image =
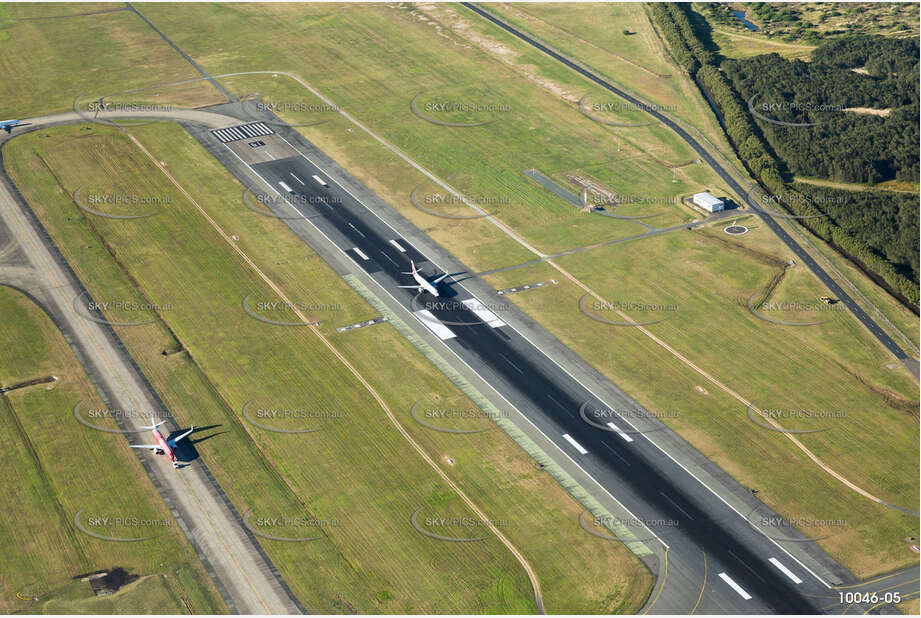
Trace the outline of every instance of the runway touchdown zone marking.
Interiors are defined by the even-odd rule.
[[[608,422],[607,425],[614,431],[624,440],[627,442],[632,442],[633,438],[628,435],[624,432],[612,422]]]
[[[749,600],[753,597],[750,595],[727,575],[725,572],[717,574],[720,578],[725,582],[736,592],[745,600]]]
[[[769,562],[773,565],[796,584],[801,584],[802,580],[791,571],[784,565],[780,561],[773,557],[769,558]]]
[[[584,455],[589,452],[583,447],[575,440],[568,434],[563,434],[563,438],[573,446],[580,454]]]

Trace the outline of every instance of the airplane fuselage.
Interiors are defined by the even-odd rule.
[[[429,282],[422,276],[414,270],[413,272],[413,276],[416,282],[420,285],[421,289],[426,291],[433,296],[438,297],[439,295],[437,288]]]
[[[158,429],[154,429],[153,433],[157,443],[164,454],[166,454],[171,461],[175,462],[175,456],[172,450]]]

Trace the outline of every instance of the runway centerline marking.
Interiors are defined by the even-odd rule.
[[[621,455],[612,447],[606,442],[602,440],[601,444],[608,449],[629,467],[631,464]]]
[[[359,234],[363,237],[366,238],[366,235],[363,233],[350,222],[347,222],[348,225]]]
[[[518,367],[504,354],[500,352],[499,351],[499,355],[512,367],[517,371],[523,375],[524,375],[524,372]]]
[[[736,592],[745,600],[750,600],[752,597],[740,586],[728,576],[725,572],[722,572],[717,575],[732,588]]]
[[[292,177],[298,182],[302,185],[306,186],[306,183],[305,183],[292,172],[289,172]]]
[[[395,265],[398,266],[400,265],[392,259],[386,252],[382,250],[380,253]]]
[[[676,508],[689,519],[693,521],[695,519],[691,516],[680,506],[671,498],[663,492],[659,492],[661,496],[662,496],[672,504]]]
[[[563,438],[573,446],[580,454],[584,455],[589,452],[583,447],[574,439],[568,434],[563,434]]]

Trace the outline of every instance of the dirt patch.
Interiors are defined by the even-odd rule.
[[[426,22],[426,16],[434,21],[438,34],[451,38],[442,33],[441,27],[448,28],[459,38],[467,41],[503,63],[525,77],[529,81],[549,91],[556,96],[574,104],[578,103],[579,95],[572,91],[551,80],[538,75],[535,69],[530,65],[524,65],[517,62],[519,56],[518,52],[494,39],[476,32],[470,21],[462,17],[454,10],[439,4],[419,4],[415,7],[424,14],[416,16]]]
[[[45,376],[24,381],[5,387],[0,387],[0,393],[5,393],[14,390],[34,385],[54,382],[58,379],[54,376]]]
[[[129,573],[120,567],[115,567],[109,571],[103,570],[76,576],[73,578],[83,581],[89,581],[93,591],[96,596],[104,596],[112,594],[116,592],[122,587],[140,579],[139,575]]]
[[[861,107],[854,107],[852,108],[844,108],[843,111],[861,114],[873,115],[881,117],[887,117],[891,114],[891,109],[880,109]]]

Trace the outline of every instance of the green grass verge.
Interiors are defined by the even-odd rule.
[[[88,583],[69,581],[76,575],[117,566],[158,583],[168,594],[157,600],[159,611],[170,613],[216,613],[227,611],[197,557],[122,435],[94,431],[76,423],[72,408],[82,400],[85,410],[105,409],[63,337],[43,311],[23,294],[0,286],[0,345],[5,351],[0,360],[0,382],[5,386],[53,374],[57,381],[17,389],[0,396],[0,439],[4,445],[6,472],[0,480],[0,490],[5,499],[0,515],[0,549],[4,556],[0,586],[0,611],[70,613],[69,605],[54,606],[64,612],[47,609],[64,593],[90,606],[105,606],[113,613],[143,613],[151,608],[148,597],[123,590],[111,604],[98,605]],[[112,542],[91,537],[78,529],[73,521],[79,512],[81,525],[96,534],[121,538],[152,537],[139,542]],[[115,428],[113,418],[95,418],[95,423]],[[39,606],[16,596],[39,597]],[[131,518],[136,518],[145,525],[135,525]]]

